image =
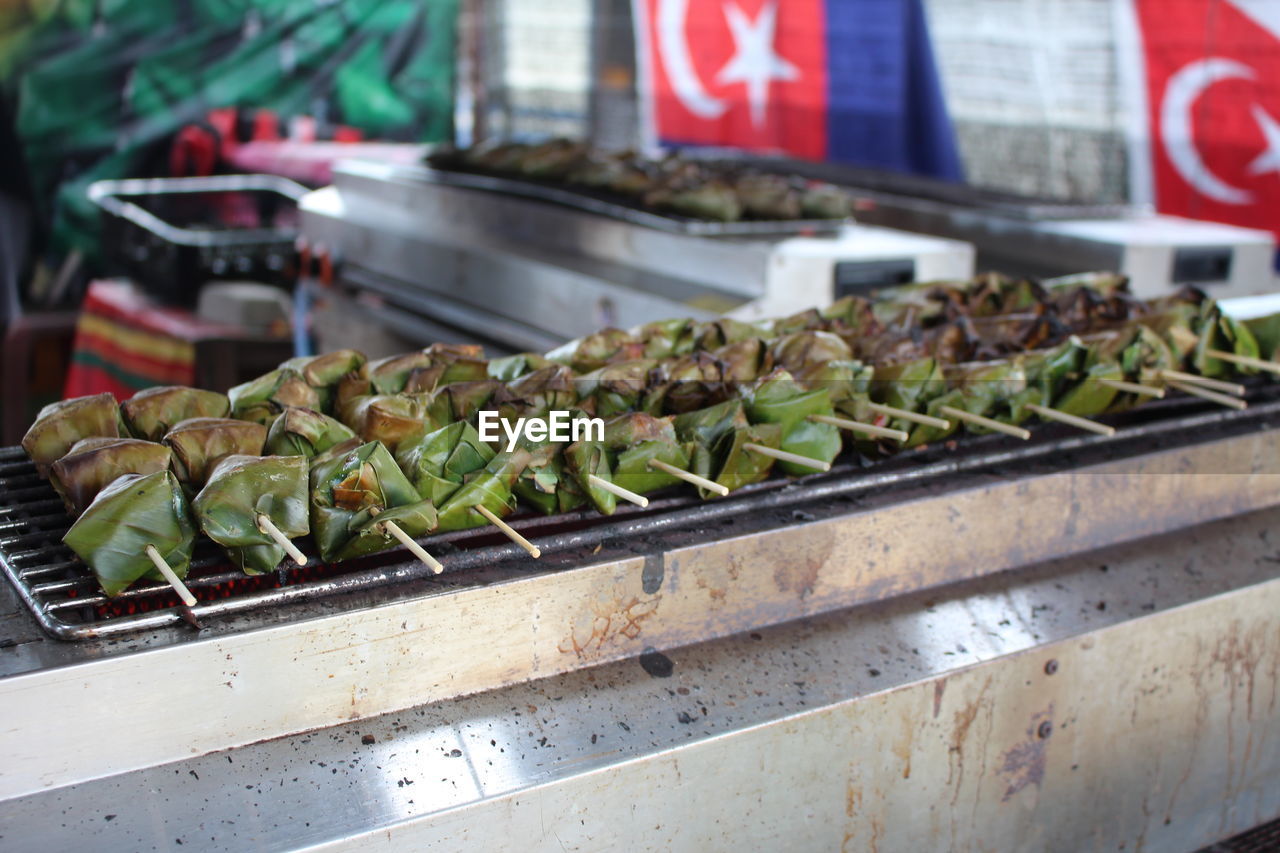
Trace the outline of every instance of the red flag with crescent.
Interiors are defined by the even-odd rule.
[[[1145,78],[1151,146],[1152,181],[1156,205],[1160,212],[1269,230],[1280,236],[1280,0],[1134,0],[1145,59]]]

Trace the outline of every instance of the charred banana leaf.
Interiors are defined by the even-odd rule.
[[[141,390],[120,405],[123,420],[132,436],[152,442],[159,442],[171,427],[184,420],[200,417],[227,418],[230,414],[230,402],[226,395],[216,392],[180,386],[163,386]]]
[[[259,527],[258,516],[265,515],[289,539],[305,536],[310,530],[308,515],[308,460],[302,456],[252,456],[234,455],[223,458],[213,469],[206,484],[193,500],[192,507],[198,526],[209,538],[223,546],[233,563],[248,575],[264,574],[276,570],[285,555],[284,549]]]
[[[76,443],[69,452],[53,463],[49,479],[72,516],[79,516],[103,488],[121,476],[127,474],[147,475],[170,469],[171,453],[168,447],[154,442],[124,438],[86,438]]]
[[[47,476],[53,462],[63,456],[81,439],[93,437],[114,438],[129,435],[123,424],[113,394],[107,393],[70,399],[50,404],[41,409],[35,421],[23,437],[21,445],[33,461],[41,476]]]

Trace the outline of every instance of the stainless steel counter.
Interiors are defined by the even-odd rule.
[[[699,849],[1098,849],[1191,850],[1280,814],[1280,510],[1266,510],[1100,551],[678,649],[631,659],[0,802],[0,846],[7,850],[279,850],[305,847],[421,849],[428,844],[533,850],[634,848]],[[157,672],[159,696],[165,681],[185,675]],[[120,726],[148,725],[130,714]]]

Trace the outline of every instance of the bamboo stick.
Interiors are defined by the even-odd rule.
[[[889,438],[903,443],[909,438],[909,434],[903,431],[864,423],[844,418],[816,414],[812,414],[807,417],[809,421],[833,426],[853,432],[876,437]]]
[[[307,558],[292,542],[271,520],[267,515],[260,513],[255,517],[260,531],[268,535],[300,566],[306,565]]]
[[[410,536],[393,520],[387,520],[377,524],[381,529],[389,534],[398,541],[416,557],[431,569],[434,574],[442,574],[444,566]],[[377,516],[380,512],[375,508],[371,508],[371,514]]]
[[[1190,395],[1194,396],[1229,407],[1240,410],[1246,409],[1248,404],[1245,400],[1201,387],[1192,383],[1170,380],[1167,384],[1171,387]]]
[[[1116,431],[1114,427],[1081,417],[1036,404],[1029,404],[1025,407],[1045,420],[1054,421],[1065,424],[1084,430],[1107,436],[1114,435]]]
[[[658,470],[696,486],[726,497],[730,491],[728,487],[659,460],[652,459],[646,464],[649,468]]]
[[[649,502],[648,498],[597,476],[589,473],[588,478],[589,484],[603,490],[643,508],[648,506]]]
[[[1163,369],[1159,371],[1160,377],[1169,380],[1174,380],[1189,384],[1192,384],[1213,390],[1240,396],[1246,393],[1245,387],[1237,383],[1233,383],[1174,370]]]
[[[940,429],[950,429],[951,423],[947,420],[879,403],[869,402],[868,407],[871,411],[922,425],[934,427]]]
[[[1206,353],[1209,357],[1239,365],[1273,373],[1280,374],[1280,363],[1249,356],[1245,356],[1214,349],[1207,349]]]
[[[745,450],[776,459],[807,467],[824,472],[829,471],[831,467],[830,463],[786,451],[779,450],[747,441],[742,446]]]
[[[473,508],[513,541],[529,553],[534,558],[540,557],[540,550],[483,505],[477,505]]]
[[[1003,423],[993,419],[978,415],[950,406],[940,406],[939,411],[948,416],[969,424],[985,427],[991,430],[1025,440],[1031,437],[1031,432],[1023,428]]]
[[[1119,391],[1150,397],[1161,400],[1165,395],[1164,389],[1157,387],[1131,382],[1106,378],[1096,380],[1101,384]]]
[[[179,596],[182,601],[188,608],[197,604],[197,600],[186,585],[176,574],[160,554],[154,545],[149,544],[144,547],[144,552],[153,564]]]

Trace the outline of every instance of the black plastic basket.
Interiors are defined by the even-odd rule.
[[[194,306],[201,286],[208,280],[229,279],[258,281],[288,286],[295,278],[294,248],[299,226],[298,201],[308,190],[294,181],[271,175],[231,175],[196,178],[105,180],[89,185],[88,197],[103,210],[103,245],[110,258],[158,300],[172,305]]]

